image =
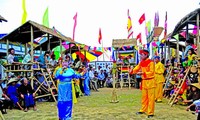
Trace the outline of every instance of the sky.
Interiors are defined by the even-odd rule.
[[[73,30],[74,22],[73,18],[77,11],[78,14],[77,19],[77,24],[75,34],[75,41],[81,43],[91,46],[102,47],[98,42],[99,28],[101,28],[103,45],[104,47],[108,47],[112,46],[112,39],[126,39],[128,34],[127,29],[127,19],[128,21],[127,10],[129,9],[132,21],[133,31],[133,37],[135,38],[140,31],[143,34],[142,39],[145,43],[145,32],[144,23],[141,25],[139,25],[138,21],[141,15],[145,12],[146,21],[151,20],[152,26],[153,24],[155,12],[159,12],[160,20],[159,26],[164,27],[165,16],[165,12],[167,11],[168,17],[168,33],[172,32],[176,24],[187,14],[199,7],[199,0],[26,0],[27,20],[31,20],[36,22],[42,25],[42,19],[46,8],[48,7],[49,11],[49,20],[50,28],[55,26],[55,28],[66,36],[72,38],[73,34]],[[0,0],[0,15],[7,19],[9,21],[0,23],[0,33],[10,33],[21,25],[22,15],[23,14],[22,7],[22,0]],[[163,38],[162,34],[160,37]]]

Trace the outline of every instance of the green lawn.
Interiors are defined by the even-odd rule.
[[[122,89],[117,89],[117,92],[119,103],[110,103],[112,90],[111,88],[103,88],[98,92],[91,91],[91,96],[86,96],[78,98],[78,103],[74,105],[73,116],[73,120],[143,120],[147,119],[145,115],[136,115],[135,112],[137,112],[140,108],[141,91],[136,89],[133,89],[129,90],[125,88],[121,90]],[[8,114],[5,114],[4,116],[6,120],[57,120],[57,112],[56,103],[52,102],[40,102],[36,104],[38,109],[37,111],[33,111],[32,109],[27,112],[25,112],[17,110],[7,110]],[[189,112],[185,111],[186,106],[182,106],[178,105],[171,107],[167,104],[168,100],[164,99],[162,103],[156,103],[155,114],[154,118],[151,119],[154,120],[195,120],[197,117]]]

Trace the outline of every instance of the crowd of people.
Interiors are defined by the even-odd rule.
[[[35,68],[39,68],[47,70],[53,68],[49,72],[55,83],[58,88],[58,92],[54,91],[54,95],[58,93],[58,111],[64,111],[60,109],[59,110],[60,106],[68,105],[72,106],[71,102],[76,103],[78,97],[85,96],[90,96],[91,94],[90,89],[98,92],[100,88],[107,87],[112,88],[112,81],[111,66],[106,65],[105,69],[100,67],[99,65],[97,69],[88,64],[87,66],[87,61],[83,60],[77,55],[75,60],[72,59],[70,54],[64,54],[57,60],[55,60],[55,55],[47,51],[36,59],[34,59],[34,64],[26,64],[28,63],[32,63],[31,60],[32,57],[30,49],[28,52],[22,60],[23,61],[19,61],[18,57],[15,56],[15,51],[12,47],[8,51],[9,55],[7,57],[8,64],[12,64],[14,66],[19,66],[10,68],[12,69],[24,71],[22,70],[31,70],[31,67]],[[2,93],[0,97],[1,97],[2,105],[4,107],[1,107],[2,113],[6,113],[6,109],[11,108],[9,109],[16,108],[22,110],[26,112],[29,110],[29,107],[33,107],[33,110],[37,110],[36,105],[36,101],[40,102],[41,101],[47,101],[47,100],[51,101],[52,99],[51,97],[41,98],[35,99],[35,95],[36,96],[44,94],[44,90],[38,90],[37,89],[41,82],[46,89],[49,83],[45,82],[45,75],[40,71],[34,71],[33,76],[39,81],[35,81],[33,87],[30,84],[31,72],[27,72],[27,74],[20,72],[13,73],[11,69],[9,74],[8,79],[2,79],[1,82]],[[59,112],[59,118],[66,118],[71,117],[71,115],[67,116],[65,112]],[[66,91],[63,95],[63,89],[70,89],[71,91],[67,96]],[[65,83],[72,83],[68,87]],[[64,100],[64,101],[69,101],[65,103],[59,102]],[[53,84],[49,85],[53,88]],[[70,97],[71,92],[73,97]],[[68,88],[70,86],[73,88]],[[72,111],[67,111],[70,113]],[[37,93],[35,91],[37,90]]]
[[[55,68],[50,73],[56,84],[56,87],[58,87],[58,106],[58,114],[60,119],[67,118],[71,118],[72,109],[73,103],[76,103],[78,98],[82,96],[90,96],[91,94],[90,89],[98,92],[100,88],[106,87],[113,88],[113,71],[112,66],[105,65],[107,66],[104,69],[99,66],[95,69],[93,66],[87,65],[87,60],[81,58],[77,55],[75,60],[72,59],[71,54],[65,54],[57,60],[55,60],[55,55],[47,51],[45,53],[39,56],[37,60],[33,61],[38,64],[40,68],[48,70],[50,65],[50,67]],[[197,67],[196,49],[192,47],[192,43],[190,41],[186,41],[186,49],[182,56],[177,61],[177,56],[172,56],[171,59],[166,61],[166,65],[164,65],[164,61],[159,56],[155,56],[153,59],[149,59],[149,50],[142,50],[139,52],[141,59],[140,63],[133,68],[131,68],[130,74],[136,74],[136,82],[135,87],[142,89],[142,108],[135,114],[143,114],[146,112],[149,118],[154,117],[155,102],[162,102],[163,97],[167,98],[171,97],[173,93],[179,89],[177,86],[179,81],[185,77],[186,71],[192,67]],[[29,109],[29,107],[33,107],[33,110],[37,110],[35,102],[35,96],[43,93],[34,93],[37,88],[37,83],[34,84],[33,89],[30,84],[29,78],[31,74],[27,74],[22,76],[22,74],[16,74],[20,76],[20,77],[15,76],[15,74],[11,73],[9,75],[9,80],[2,80],[1,83],[0,95],[1,99],[0,101],[1,109],[2,113],[6,113],[5,109],[10,108],[16,107],[27,112]],[[198,73],[190,70],[182,87],[178,94],[178,96],[173,104],[178,104],[187,105],[187,110],[198,111],[196,106],[199,104],[198,101],[200,98],[200,86],[197,79]],[[15,56],[15,51],[12,47],[8,50],[9,54],[7,57],[7,60],[9,64],[17,65],[29,63],[31,62],[31,52],[29,51],[27,55],[23,59],[21,63]],[[131,55],[124,58],[120,56],[116,61],[124,66],[129,65],[134,62],[133,56]],[[37,78],[40,83],[44,83],[44,86],[48,84],[44,82],[44,75],[40,71],[36,71],[33,75]],[[173,67],[173,70],[169,76],[168,80],[165,84],[165,73],[169,73],[170,67]],[[24,65],[17,68],[18,69],[31,69],[32,65]],[[177,63],[180,62],[181,64]]]

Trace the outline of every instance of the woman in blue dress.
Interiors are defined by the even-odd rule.
[[[83,84],[84,88],[84,95],[86,96],[90,96],[90,90],[89,86],[90,82],[89,73],[87,69],[83,66],[82,65],[83,73],[83,80],[84,86]]]
[[[80,75],[75,73],[75,71],[71,68],[70,68],[66,62],[63,62],[62,64],[62,68],[59,68],[56,72],[55,78],[56,77],[60,81],[58,85],[58,101],[57,105],[58,111],[59,120],[70,120],[72,117],[73,98],[72,95],[72,82],[73,78],[79,78],[80,76]]]

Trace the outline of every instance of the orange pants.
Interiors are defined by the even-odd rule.
[[[158,83],[156,84],[155,95],[155,100],[160,101],[162,101],[163,95],[163,83],[161,82],[162,83]]]
[[[140,112],[146,112],[148,116],[149,115],[154,115],[155,101],[155,88],[150,88],[148,89],[142,88],[142,99],[141,104],[142,102],[142,108],[141,106]]]

